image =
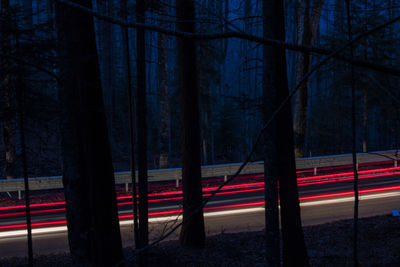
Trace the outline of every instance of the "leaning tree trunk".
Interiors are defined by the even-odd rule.
[[[55,8],[58,42],[59,67],[62,84],[60,84],[60,94],[62,106],[62,126],[63,180],[66,202],[69,245],[74,266],[113,266],[123,259],[116,198],[114,177],[100,78],[93,19],[85,13],[67,5],[56,2]],[[90,0],[76,0],[75,2],[91,9],[92,4]]]
[[[3,120],[3,141],[5,152],[5,165],[3,171],[3,177],[7,179],[11,179],[15,177],[16,167],[15,133],[15,94],[13,89],[11,72],[12,70],[12,64],[6,57],[2,57],[0,69],[1,73],[1,81],[0,87],[2,100],[1,105]],[[12,21],[9,0],[1,0],[1,8],[0,10],[3,16],[3,21],[1,31],[1,47],[2,53],[7,54],[11,53],[11,39],[10,32],[11,34]]]
[[[183,224],[180,236],[180,243],[184,246],[201,248],[205,246],[205,236],[203,211],[200,207],[202,203],[202,198],[200,146],[199,110],[198,97],[197,72],[196,47],[194,39],[177,39],[177,46],[178,88],[180,97],[181,117],[181,138],[182,160],[182,179],[183,201]],[[195,16],[194,0],[176,0],[177,30],[195,33],[195,28],[194,20]]]

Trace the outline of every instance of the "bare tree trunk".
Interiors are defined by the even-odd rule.
[[[137,39],[136,37],[137,46],[137,113],[138,153],[138,165],[139,199],[139,248],[145,247],[148,243],[148,187],[147,164],[147,114],[146,91],[146,76],[145,51],[146,53],[145,44],[145,31],[142,29],[137,29]],[[139,23],[144,23],[145,21],[146,0],[138,0],[136,3],[136,18]],[[147,252],[142,252],[139,258],[140,262],[140,266],[147,266],[148,263],[147,258]]]
[[[202,208],[198,208],[202,205],[202,197],[200,146],[199,108],[198,99],[197,70],[196,47],[195,41],[191,39],[177,39],[178,88],[180,97],[181,117],[181,138],[182,160],[182,179],[183,201],[183,223],[180,235],[180,242],[183,246],[201,248],[205,247],[205,236],[203,212]],[[176,0],[176,9],[177,21],[176,26],[177,30],[194,33],[195,29],[194,19],[195,15],[194,0]]]
[[[168,36],[158,32],[158,78],[159,100],[161,116],[160,127],[160,151],[159,168],[167,168],[169,164],[168,162],[169,156],[171,150],[170,129],[170,110],[169,99],[168,76]],[[166,16],[165,12],[166,12],[164,5],[160,5],[160,22],[159,26],[162,28],[167,28]]]
[[[308,266],[308,259],[301,222],[294,151],[294,142],[291,106],[286,104],[277,117],[275,125],[276,129],[275,133],[271,132],[266,136],[267,142],[265,161],[265,173],[266,223],[267,239],[271,234],[271,238],[275,241],[267,241],[267,258],[272,266],[279,266],[279,246],[277,247],[279,240],[277,236],[277,207],[276,180],[274,180],[274,176],[278,178],[279,182],[279,187],[283,248],[283,266]],[[264,69],[264,106],[265,118],[269,117],[274,108],[282,103],[285,98],[289,95],[288,83],[286,69],[286,61],[285,50],[281,48],[264,48]],[[283,1],[275,0],[263,0],[264,31],[264,35],[283,41],[285,39],[284,12]]]
[[[60,87],[60,94],[63,106],[62,123],[63,181],[66,201],[69,244],[74,266],[112,266],[120,262],[123,258],[116,199],[114,175],[103,100],[101,86],[93,20],[91,16],[67,5],[56,2],[55,7],[55,12],[57,28],[59,65],[62,83]],[[75,0],[74,2],[92,8],[91,0]]]
[[[368,128],[368,123],[367,125],[368,119],[368,93],[366,89],[363,92],[363,133],[362,148],[362,152],[366,153],[367,151],[367,146]]]
[[[314,45],[316,37],[318,32],[321,13],[321,11],[325,0],[319,0],[313,1],[312,8],[311,7],[310,0],[298,0],[296,9],[297,9],[296,15],[297,21],[297,32],[298,44],[307,46]],[[303,83],[295,97],[294,127],[295,137],[295,157],[303,157],[305,152],[305,145],[307,121],[308,97],[308,80]],[[312,56],[308,53],[299,53],[297,58],[296,77],[296,83],[299,83],[305,75],[305,74],[309,72],[312,61]]]
[[[266,265],[271,266],[280,266],[280,242],[279,221],[277,171],[277,163],[276,158],[277,154],[276,147],[276,123],[272,122],[271,127],[264,133],[264,183],[265,189],[264,193],[265,203],[265,207],[266,255]],[[278,87],[278,81],[281,74],[276,67],[279,60],[275,55],[277,49],[269,46],[263,46],[263,108],[264,122],[267,122],[269,118],[273,113],[276,108],[276,98]],[[275,4],[267,0],[263,0],[263,37],[268,38],[277,38],[276,27],[272,21],[275,10],[271,6]]]
[[[11,70],[12,72],[12,63],[4,56],[1,61],[1,96],[2,100],[1,103],[3,119],[3,141],[5,152],[5,165],[3,171],[3,177],[7,179],[11,179],[15,177],[16,171],[15,131],[15,94],[13,88]],[[10,10],[10,5],[9,0],[1,0],[1,7],[0,11],[3,13],[5,23],[2,23],[3,26],[1,30],[1,52],[6,54],[11,53],[11,39],[10,35],[12,26],[12,20]]]
[[[105,101],[105,108],[107,119],[109,126],[109,133],[111,144],[115,143],[114,142],[113,129],[115,112],[114,111],[114,106],[115,90],[113,81],[115,76],[115,66],[113,56],[114,58],[113,44],[114,40],[113,35],[113,26],[111,23],[100,20],[98,20],[98,33],[100,57],[100,64],[101,78]],[[98,10],[103,14],[112,15],[112,11],[114,7],[113,0],[96,0]]]
[[[132,191],[133,223],[134,235],[135,247],[139,247],[139,237],[138,214],[138,205],[136,189],[135,161],[135,151],[134,112],[133,87],[132,88],[131,70],[129,38],[129,31],[127,27],[122,27],[122,40],[124,57],[124,61],[127,85],[128,102],[129,120],[129,130],[130,152],[130,170],[132,185]],[[121,3],[122,12],[122,16],[125,21],[128,21],[128,17],[129,15],[127,5],[127,0],[122,0]]]

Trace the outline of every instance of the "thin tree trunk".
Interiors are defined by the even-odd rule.
[[[24,81],[23,77],[24,73],[24,69],[22,65],[18,64],[17,72],[16,93],[16,103],[18,116],[19,120],[18,120],[21,155],[23,174],[24,181],[25,201],[25,213],[27,228],[28,257],[28,265],[33,267],[33,256],[32,233],[31,215],[30,202],[30,194],[28,172],[27,155],[26,151],[25,132],[25,114],[24,110],[25,108]],[[15,45],[18,54],[21,50],[20,43],[19,28],[16,32],[15,41]],[[27,14],[28,18],[32,15],[31,13]]]
[[[170,110],[169,99],[168,76],[168,36],[158,32],[158,79],[159,99],[161,116],[160,127],[160,151],[159,168],[168,168],[168,162],[171,146],[170,133]],[[162,28],[167,28],[166,15],[166,11],[164,5],[160,5],[160,22],[159,26]]]
[[[66,202],[69,244],[74,266],[112,266],[118,263],[123,259],[116,198],[114,174],[102,94],[93,19],[85,13],[64,4],[56,2],[55,8],[58,42],[58,49],[60,75],[62,82],[60,90],[61,102],[63,106],[62,129],[63,179]],[[73,2],[92,8],[90,0],[77,0]]]
[[[129,129],[130,151],[130,170],[132,185],[132,191],[133,223],[134,233],[135,247],[139,247],[139,237],[138,214],[138,206],[136,188],[135,163],[135,148],[134,115],[134,109],[133,92],[131,74],[130,50],[129,41],[129,31],[127,27],[122,27],[122,37],[124,54],[124,58],[125,70],[127,82],[128,105],[129,117]],[[123,10],[123,19],[128,22],[128,15],[127,0],[122,0],[121,6]]]
[[[138,170],[139,192],[139,241],[140,245],[139,248],[145,247],[148,243],[148,187],[147,164],[147,114],[146,91],[146,83],[145,44],[145,33],[143,29],[137,29],[137,39],[136,37],[137,46],[137,113],[138,153]],[[138,23],[145,23],[145,0],[137,0],[136,5],[137,10],[136,17]],[[139,258],[140,262],[140,266],[147,266],[147,253],[143,252]]]
[[[363,133],[362,150],[365,154],[367,151],[367,147],[368,129],[368,123],[367,125],[368,119],[368,94],[367,90],[364,90],[363,93]]]
[[[198,98],[197,72],[196,45],[194,40],[188,39],[177,39],[178,88],[180,97],[181,117],[181,138],[182,160],[182,179],[183,201],[183,223],[180,235],[180,242],[183,246],[201,248],[205,247],[205,236],[203,211],[200,207],[202,203],[202,197],[200,145],[199,109]],[[176,26],[177,30],[195,33],[195,28],[194,20],[195,16],[194,0],[176,0],[176,7],[177,22]]]
[[[308,257],[305,244],[303,231],[302,227],[297,182],[294,149],[294,138],[291,105],[286,105],[277,116],[276,121],[276,151],[277,173],[279,184],[280,205],[283,248],[283,266],[309,266]],[[279,81],[276,81],[276,105],[279,105],[289,94],[288,83],[286,69],[286,57],[285,50],[276,48],[274,55],[277,59],[275,68],[277,73],[275,77]],[[275,0],[268,2],[272,12],[270,19],[277,40],[285,40],[284,13],[283,1]]]

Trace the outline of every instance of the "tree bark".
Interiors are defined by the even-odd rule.
[[[55,7],[55,13],[58,41],[59,70],[62,83],[60,87],[60,95],[62,106],[62,120],[61,124],[62,138],[63,170],[63,182],[66,201],[69,244],[74,266],[112,266],[123,260],[115,189],[115,183],[103,100],[101,86],[93,19],[85,13],[67,5],[56,2]],[[73,2],[91,8],[91,0],[77,0]]]
[[[104,96],[105,110],[109,126],[109,133],[111,144],[115,143],[113,132],[114,118],[116,116],[115,111],[115,84],[114,80],[116,75],[115,69],[114,52],[115,54],[113,42],[115,42],[114,29],[114,25],[110,23],[101,20],[97,20],[98,29],[97,33],[99,54],[99,62],[101,77],[102,87]],[[112,11],[114,7],[113,0],[97,0],[97,9],[103,14],[110,16],[112,16]]]
[[[128,27],[121,26],[122,36],[122,40],[123,50],[124,68],[126,76],[128,101],[127,100],[129,115],[129,123],[130,161],[130,170],[132,185],[132,193],[133,223],[134,235],[135,247],[139,247],[139,237],[138,214],[138,203],[137,198],[135,166],[135,150],[134,111],[133,89],[132,85],[131,70],[130,51],[129,32]],[[129,15],[127,5],[127,0],[121,0],[122,14],[123,20],[128,21]]]
[[[9,59],[5,57],[2,57],[1,62],[1,95],[2,101],[1,103],[3,119],[3,141],[5,152],[5,165],[3,171],[3,177],[7,179],[15,178],[16,172],[15,128],[15,95],[12,82],[12,65]],[[1,47],[2,53],[9,54],[11,53],[11,46],[12,20],[10,10],[10,5],[9,0],[1,0],[1,11],[4,17],[4,22],[1,31]]]
[[[265,215],[266,263],[269,266],[280,266],[280,242],[279,221],[277,171],[277,163],[276,159],[277,155],[276,146],[276,123],[272,121],[271,125],[264,135],[264,183],[265,189],[264,193],[265,203]],[[263,112],[265,124],[276,108],[278,84],[279,78],[281,74],[277,67],[279,59],[275,55],[277,49],[269,46],[263,46]],[[263,0],[263,37],[268,38],[277,38],[276,27],[272,21],[275,10],[271,8],[271,1]]]
[[[137,35],[136,39],[137,49],[137,103],[136,107],[137,109],[137,123],[138,145],[138,169],[139,203],[139,248],[145,247],[148,243],[148,187],[147,164],[147,115],[146,92],[146,86],[145,41],[145,31],[142,29],[137,29]],[[144,23],[145,21],[146,0],[137,0],[136,5],[137,11],[136,16],[137,22]],[[147,256],[146,252],[141,253],[139,258],[140,266],[147,266]]]
[[[181,117],[181,138],[182,160],[182,179],[183,201],[183,223],[180,235],[180,244],[187,247],[202,248],[205,246],[205,236],[203,212],[202,208],[198,208],[202,205],[202,197],[200,145],[199,107],[198,98],[196,45],[194,40],[186,39],[177,39],[177,56],[178,78],[178,87],[180,99]],[[176,9],[177,21],[176,26],[177,30],[195,33],[195,28],[194,20],[195,16],[194,0],[176,0]]]
[[[273,175],[277,175],[279,183],[279,187],[283,248],[283,266],[308,266],[308,259],[301,222],[294,151],[294,141],[291,106],[287,104],[281,111],[276,118],[276,126],[275,137],[271,133],[265,138],[275,138],[275,147],[273,147],[273,142],[269,141],[266,148],[265,166],[266,201],[271,201],[273,207],[267,208],[266,215],[266,221],[270,226],[266,233],[271,235],[275,241],[275,245],[271,242],[268,247],[271,252],[266,256],[271,260],[271,265],[279,266],[279,262],[277,262],[278,253],[277,248],[272,248],[278,244],[276,230],[277,224],[276,215],[277,211],[276,204],[276,195],[273,191],[276,185],[275,180],[269,180]],[[265,73],[264,82],[264,107],[265,116],[268,118],[273,109],[268,105],[278,106],[289,94],[288,83],[286,69],[286,59],[285,50],[281,48],[264,48]],[[263,0],[264,30],[264,34],[273,35],[273,39],[284,40],[285,36],[283,1],[275,0]],[[272,100],[268,97],[275,97]]]

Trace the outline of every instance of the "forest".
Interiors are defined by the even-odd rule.
[[[397,150],[400,146],[400,91],[400,0],[91,0],[0,0],[0,180],[24,179],[28,245],[28,263],[33,264],[29,185],[29,178],[62,175],[69,249],[73,266],[130,266],[131,262],[123,253],[114,172],[129,172],[131,181],[134,261],[138,266],[150,266],[152,248],[176,231],[180,232],[179,243],[184,248],[203,249],[208,245],[204,211],[210,201],[236,179],[251,162],[263,162],[263,180],[265,249],[264,264],[268,266],[311,266],[303,231],[296,160],[351,153],[354,197],[354,235],[353,240],[354,266],[358,266],[357,226],[359,198],[357,153],[395,150],[397,168]],[[170,231],[154,240],[149,237],[149,208],[152,190],[148,175],[149,170],[164,170],[181,168],[181,219]],[[239,163],[237,170],[216,186],[215,191],[204,197],[203,166]],[[13,196],[1,193],[1,201]]]

